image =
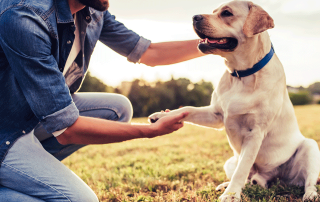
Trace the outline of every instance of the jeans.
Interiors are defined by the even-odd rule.
[[[0,202],[38,202],[42,201],[59,202],[67,201],[84,202],[98,201],[97,197],[94,193],[83,181],[64,165],[60,161],[85,145],[61,145],[52,134],[47,134],[43,127],[39,124],[34,130],[26,135],[19,138],[9,150],[0,168]],[[77,93],[71,96],[79,110],[81,116],[95,117],[104,119],[125,122],[131,121],[133,111],[130,101],[122,95],[106,93]]]

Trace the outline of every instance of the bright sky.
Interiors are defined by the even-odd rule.
[[[269,31],[270,36],[276,52],[281,61],[284,66],[287,78],[287,84],[293,86],[308,86],[314,82],[320,81],[320,0],[253,0],[253,2],[263,7],[271,16],[275,22],[275,28]],[[110,11],[119,21],[124,23],[127,27],[142,36],[149,39],[154,42],[195,39],[199,38],[194,32],[192,26],[192,16],[196,14],[201,14],[210,13],[221,4],[227,2],[218,0],[163,0],[159,1],[145,0],[110,0]],[[97,77],[108,85],[117,86],[123,81],[131,81],[136,78],[142,78],[148,81],[161,80],[169,80],[173,75],[176,79],[182,77],[188,78],[193,82],[197,82],[203,79],[211,82],[216,86],[221,76],[225,70],[224,59],[218,56],[213,55],[209,55],[182,63],[168,66],[148,67],[142,64],[133,64],[128,62],[124,57],[119,55],[100,43],[98,43],[93,54],[89,68],[92,75]]]

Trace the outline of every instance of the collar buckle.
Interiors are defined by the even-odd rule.
[[[240,77],[237,70],[234,70],[235,73],[238,78],[240,78]]]

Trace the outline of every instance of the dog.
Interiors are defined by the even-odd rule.
[[[292,104],[289,98],[286,86],[286,80],[283,66],[275,53],[267,30],[274,27],[274,22],[268,13],[259,6],[251,2],[245,1],[232,1],[214,10],[212,14],[198,15],[193,16],[193,26],[195,31],[200,38],[198,49],[205,54],[211,54],[223,56],[227,69],[213,93],[210,106],[200,107],[185,107],[170,111],[155,113],[149,116],[149,120],[152,124],[162,117],[188,111],[189,115],[181,121],[189,122],[197,125],[219,129],[225,127],[230,146],[235,154],[224,165],[225,172],[230,181],[219,185],[217,189],[227,188],[220,197],[220,201],[240,201],[241,191],[247,181],[267,188],[274,179],[278,179],[289,185],[305,186],[303,201],[320,199],[315,186],[320,172],[320,154],[318,145],[314,140],[306,138],[300,132]]]

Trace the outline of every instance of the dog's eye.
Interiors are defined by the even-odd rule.
[[[224,10],[221,14],[222,17],[228,17],[233,16],[233,14],[227,10]]]

